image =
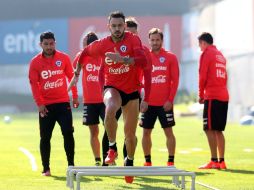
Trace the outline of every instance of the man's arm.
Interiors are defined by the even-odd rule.
[[[168,99],[164,104],[164,106],[163,106],[165,111],[168,111],[173,109],[173,105],[175,96],[178,88],[179,80],[179,67],[177,57],[175,55],[171,55],[170,58],[170,64],[169,69],[170,75],[170,79],[169,84],[170,82],[170,89],[169,87],[170,93]]]
[[[209,63],[209,59],[208,55],[203,53],[200,58],[199,71],[199,103],[203,103],[204,101],[204,90],[206,85],[207,79],[208,69]]]
[[[29,71],[29,80],[31,88],[32,94],[36,104],[37,104],[38,110],[40,114],[41,118],[42,117],[46,116],[48,111],[46,107],[43,102],[43,98],[42,97],[39,88],[40,90],[39,83],[40,75],[38,71],[36,70],[35,65],[32,61],[30,64]]]
[[[73,75],[73,68],[69,57],[67,55],[66,59],[66,63],[65,72],[67,79],[68,77],[68,82],[70,82],[73,77],[74,73]],[[78,96],[77,87],[75,86],[74,85],[71,89],[72,93],[72,97],[73,107],[76,108],[79,106]]]

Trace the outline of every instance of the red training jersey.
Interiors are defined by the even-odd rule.
[[[55,53],[52,58],[47,58],[41,53],[37,54],[31,61],[29,71],[29,77],[32,93],[37,106],[43,105],[47,105],[56,103],[69,102],[69,96],[67,91],[67,87],[66,76],[70,82],[73,76],[73,70],[70,59],[68,55],[59,51],[55,51]],[[72,90],[73,98],[78,98],[77,92],[77,88],[73,86]]]
[[[147,101],[149,97],[150,93],[151,85],[151,76],[152,62],[151,58],[150,51],[146,46],[143,46],[144,51],[146,58],[147,63],[145,67],[141,68],[142,67],[138,67],[137,69],[139,84],[139,91],[140,95],[142,92],[142,90],[143,88],[145,93],[143,99]]]
[[[82,77],[83,97],[83,103],[101,103],[103,102],[102,93],[101,87],[99,83],[99,72],[101,61],[101,59],[90,57],[83,57],[83,58],[79,60],[82,66],[83,66],[82,71]],[[81,53],[80,51],[76,56],[73,62],[73,67],[76,68],[77,62]]]
[[[179,82],[179,68],[178,61],[176,55],[161,48],[159,53],[157,54],[153,52],[151,52],[152,65],[152,71],[151,75],[152,79],[151,84],[151,89],[148,104],[154,106],[162,106],[164,105],[166,101],[171,101],[169,102],[173,103],[177,90]]]
[[[96,57],[102,57],[102,64],[104,79],[104,86],[111,86],[116,88],[128,94],[137,91],[139,88],[139,83],[137,75],[137,67],[145,67],[146,63],[146,59],[142,45],[140,40],[138,36],[133,34],[129,32],[125,32],[124,36],[122,40],[118,42],[114,42],[110,36],[107,37],[100,40],[95,41],[87,46],[82,52],[80,58],[78,62],[82,64],[81,60],[85,58],[82,58],[87,56]],[[114,62],[105,56],[105,53],[110,52],[115,52],[115,50],[119,52],[121,56],[133,57],[136,64],[127,65],[120,63]]]
[[[205,49],[201,55],[200,59],[199,70],[199,97],[202,99],[215,99],[223,101],[227,101],[229,100],[229,96],[227,88],[227,77],[226,64],[226,60],[222,54],[214,45],[210,45]]]

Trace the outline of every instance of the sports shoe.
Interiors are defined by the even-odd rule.
[[[220,169],[220,164],[218,162],[210,161],[210,162],[204,165],[199,167],[199,169]]]
[[[144,166],[152,166],[152,162],[146,162],[145,161]]]
[[[42,176],[51,176],[51,174],[50,170],[47,170],[42,172]]]
[[[128,183],[133,183],[134,179],[134,176],[125,176],[125,182]],[[133,166],[133,162],[132,164],[128,164],[127,161],[127,157],[126,157],[124,162],[124,166]]]
[[[107,151],[108,154],[106,158],[105,159],[105,164],[113,165],[111,164],[114,163],[115,161],[115,159],[117,159],[118,154],[115,150],[111,149],[109,149],[108,153]]]
[[[167,166],[174,166],[174,162],[167,162]]]
[[[226,164],[223,160],[220,164],[219,162],[220,169],[227,169]]]

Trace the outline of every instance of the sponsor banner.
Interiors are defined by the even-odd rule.
[[[21,64],[28,63],[32,57],[42,50],[39,45],[39,38],[41,33],[48,30],[54,32],[57,44],[56,48],[62,51],[68,51],[68,24],[67,19],[45,19],[41,20],[27,20],[5,21],[0,21],[0,58],[1,56],[0,64]]]
[[[144,16],[140,17],[135,17],[139,23],[139,35],[142,41],[145,45],[149,47],[148,40],[148,33],[151,28],[155,27],[159,28],[163,31],[164,35],[164,45],[165,49],[170,50],[176,54],[180,60],[181,52],[181,46],[182,42],[181,37],[182,26],[181,22],[181,16]],[[76,55],[76,53],[82,49],[82,40],[84,35],[91,31],[95,32],[100,39],[110,34],[107,27],[108,21],[106,16],[104,17],[96,17],[76,18],[70,19],[69,25],[70,29],[69,38],[69,51],[72,58]]]

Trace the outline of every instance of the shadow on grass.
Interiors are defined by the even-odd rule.
[[[220,171],[232,173],[245,174],[254,174],[254,173],[253,169],[251,172],[251,170],[247,170],[233,169],[228,169],[224,170],[220,170]]]

